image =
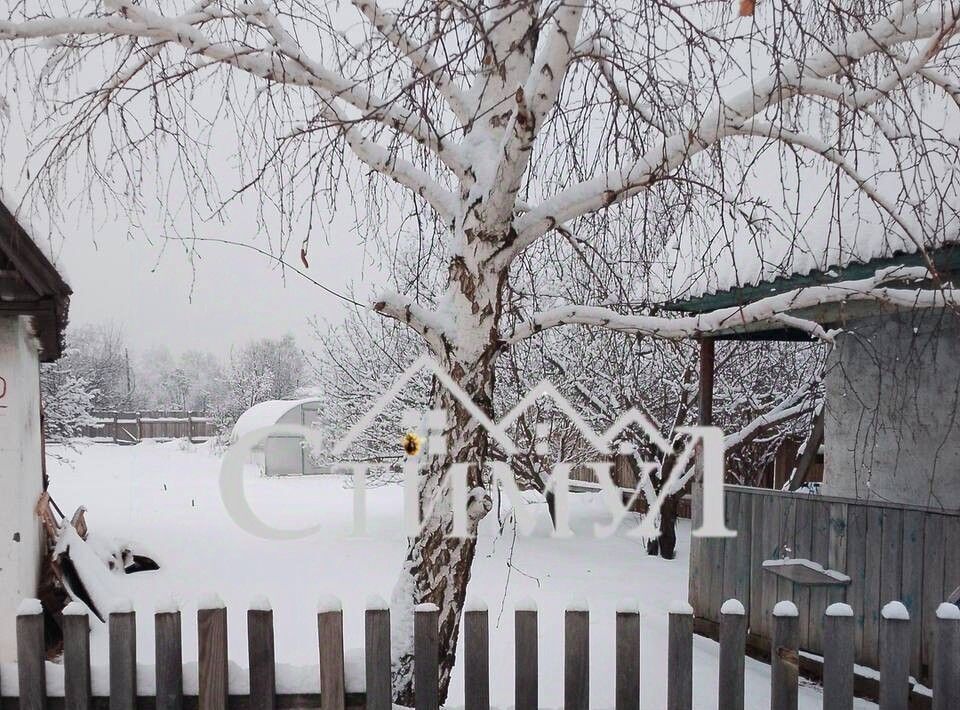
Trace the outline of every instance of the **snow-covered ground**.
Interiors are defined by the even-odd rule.
[[[68,515],[78,506],[86,505],[92,535],[128,541],[160,562],[161,571],[110,578],[117,594],[130,597],[139,615],[138,657],[141,664],[153,663],[152,615],[157,606],[178,599],[185,613],[184,659],[196,660],[196,602],[216,592],[228,604],[230,657],[244,666],[246,657],[245,609],[254,597],[267,595],[275,611],[278,662],[302,666],[316,663],[315,605],[321,596],[336,595],[343,601],[346,647],[362,648],[364,607],[371,594],[389,598],[405,547],[401,531],[401,489],[394,485],[368,491],[368,539],[347,539],[352,523],[352,493],[340,476],[266,480],[250,473],[247,482],[248,497],[261,517],[281,527],[294,528],[322,524],[323,532],[301,540],[282,542],[260,540],[240,530],[225,513],[218,491],[219,458],[204,448],[174,442],[133,446],[85,445],[76,452],[56,450],[71,461],[50,461],[51,494]],[[614,613],[624,599],[636,599],[643,614],[643,707],[653,709],[665,706],[666,610],[671,601],[686,598],[689,527],[681,525],[678,559],[670,562],[647,556],[641,542],[623,535],[598,540],[590,534],[593,523],[606,519],[600,502],[592,493],[573,496],[572,527],[579,534],[565,541],[549,537],[545,505],[535,536],[496,536],[492,515],[483,528],[469,596],[488,602],[491,616],[491,691],[494,704],[508,708],[513,698],[513,606],[531,596],[540,608],[541,703],[548,708],[562,705],[562,611],[569,602],[588,600],[591,612],[591,708],[613,706]],[[695,639],[695,707],[716,708],[717,644],[699,637]],[[757,710],[769,708],[769,673],[766,665],[747,659],[746,705]],[[94,619],[92,646],[95,664],[106,664],[106,629]],[[800,707],[819,708],[822,700],[816,687],[802,687]],[[451,691],[452,707],[462,702],[462,678],[457,671]]]

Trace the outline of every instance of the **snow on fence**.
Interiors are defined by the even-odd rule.
[[[813,623],[832,602],[845,602],[854,609],[856,630],[855,661],[862,666],[877,669],[881,652],[880,626],[882,606],[891,599],[902,599],[913,621],[909,642],[911,674],[923,683],[929,683],[937,606],[960,586],[960,515],[952,511],[895,504],[737,486],[725,486],[725,501],[727,526],[739,532],[734,539],[693,539],[691,547],[689,600],[696,612],[696,631],[716,639],[722,601],[732,597],[743,599],[749,618],[748,646],[759,652],[766,652],[771,637],[770,612],[776,600],[790,599],[801,611],[799,646],[803,651],[822,657],[827,647],[819,624]],[[850,582],[833,586],[795,583],[773,573],[768,563],[783,558],[808,561],[842,574]]]
[[[154,439],[165,440],[185,438],[193,442],[204,441],[216,435],[216,427],[212,418],[192,412],[182,411],[145,411],[143,412],[94,412],[96,423],[83,427],[82,436],[104,443],[125,444],[134,444],[145,439]]]
[[[272,609],[264,602],[247,611],[248,674],[227,659],[227,610],[219,601],[202,605],[197,615],[199,663],[182,664],[181,613],[174,607],[155,614],[156,666],[152,669],[137,668],[135,613],[126,605],[109,614],[109,668],[91,670],[88,611],[78,603],[69,605],[63,617],[64,649],[62,665],[45,662],[44,621],[40,603],[27,599],[17,617],[18,664],[3,665],[0,680],[1,708],[88,710],[92,708],[162,710],[267,710],[302,708],[392,710],[390,612],[384,603],[369,603],[365,620],[365,654],[361,664],[348,663],[344,653],[342,611],[338,601],[321,604],[317,616],[319,664],[305,677],[276,664]],[[589,677],[589,610],[582,604],[565,611],[564,709],[588,710],[591,682],[615,682],[616,710],[639,710],[641,670],[640,659],[641,618],[635,606],[619,608],[616,617],[616,665],[607,679]],[[823,710],[852,709],[854,689],[855,616],[849,604],[834,603],[825,610],[820,623],[825,641],[823,668]],[[880,710],[907,710],[911,691],[909,671],[911,620],[904,604],[891,601],[881,614]],[[771,710],[796,710],[798,702],[800,612],[792,601],[780,601],[771,611]],[[732,599],[721,605],[718,677],[696,678],[696,682],[715,684],[721,710],[743,710],[745,654],[749,618],[742,603]],[[960,705],[960,607],[945,603],[937,609],[932,678],[932,710],[956,710]],[[693,608],[680,601],[669,608],[668,637],[667,710],[691,710],[693,701]],[[488,616],[486,606],[472,605],[464,614],[465,710],[488,710],[490,690]],[[438,710],[438,609],[425,603],[414,610],[414,637],[416,709]],[[531,603],[515,610],[515,707],[519,710],[538,708],[538,612]]]

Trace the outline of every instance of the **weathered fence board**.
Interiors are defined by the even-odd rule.
[[[488,610],[484,607],[470,609],[464,614],[465,678],[465,692],[466,710],[490,710],[489,689],[489,643]]]
[[[538,621],[536,608],[529,604],[525,604],[515,611],[515,705],[517,710],[537,710],[539,702],[538,677]]]
[[[636,610],[620,608],[616,616],[616,679],[615,684],[616,710],[640,710],[641,657],[641,643],[640,639],[641,629],[640,615]]]
[[[110,710],[135,710],[137,703],[137,664],[136,641],[136,618],[132,611],[113,612],[108,617],[109,635],[109,650],[110,668],[109,672],[110,694]]]
[[[566,610],[565,617],[564,678],[564,707],[570,710],[589,710],[589,612],[584,608]]]
[[[377,600],[373,607],[366,610],[365,621],[365,672],[367,699],[367,710],[392,710],[391,665],[391,646],[390,611],[383,602]]]
[[[64,653],[64,710],[89,710],[91,696],[90,635],[89,616],[85,613],[65,613],[63,617]]]
[[[667,710],[692,710],[692,652],[693,618],[692,609],[678,607],[670,611],[668,625],[668,666],[669,670],[667,680]]]
[[[247,615],[248,657],[250,673],[250,692],[251,704],[260,710],[274,710],[276,703],[276,663],[273,613],[271,609],[262,608],[249,610]]]
[[[960,514],[938,509],[727,485],[725,508],[729,525],[737,529],[739,537],[723,541],[691,547],[691,576],[699,582],[690,585],[690,601],[696,611],[697,629],[715,636],[719,633],[719,605],[729,596],[744,600],[749,620],[748,645],[763,650],[769,648],[772,631],[770,611],[778,600],[792,600],[799,609],[799,648],[821,656],[824,650],[820,618],[829,604],[842,601],[853,607],[855,660],[862,665],[877,668],[880,660],[880,610],[887,601],[902,600],[911,615],[910,670],[913,676],[929,685],[936,606],[960,586],[960,547],[943,541],[960,539]],[[783,557],[803,558],[849,576],[849,584],[825,587],[804,586],[762,570],[762,562]]]
[[[227,623],[226,608],[201,608],[198,613],[199,703],[200,710],[225,710],[228,702],[229,689]]]
[[[182,619],[180,611],[169,611],[156,612],[154,619],[155,626],[156,696],[157,710],[181,710],[184,704],[183,693],[182,638]]]

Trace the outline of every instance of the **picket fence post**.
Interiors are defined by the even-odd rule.
[[[129,600],[118,600],[109,614],[108,619],[109,649],[109,681],[110,691],[109,710],[136,710],[137,698],[137,678],[136,617]]]
[[[823,623],[823,678],[824,710],[852,710],[854,695],[855,627],[854,611],[850,605],[838,602],[830,605],[824,612]]]
[[[668,645],[667,710],[691,710],[693,681],[692,672],[693,609],[687,602],[674,602],[669,610],[668,619]]]
[[[222,601],[216,596],[202,602],[197,614],[198,636],[199,693],[198,702],[199,710],[227,710],[229,690],[228,661],[227,652],[228,644],[227,611]]]
[[[798,704],[799,656],[798,642],[799,613],[795,604],[790,601],[782,601],[776,604],[772,612],[773,618],[773,630],[771,642],[771,710],[797,710]]]
[[[416,710],[439,710],[439,608],[433,603],[424,603],[416,606],[414,612],[414,685]]]
[[[718,705],[720,710],[744,710],[744,674],[747,619],[744,605],[739,600],[729,599],[722,604],[720,611],[720,624],[719,637],[720,647],[718,689]]]
[[[894,601],[886,604],[881,611],[880,640],[880,677],[879,706],[880,710],[908,710],[910,688],[909,681],[909,673],[911,642],[910,620],[908,610],[900,601]]]
[[[156,710],[182,710],[184,704],[183,692],[182,617],[178,605],[171,603],[157,608],[154,616],[155,636],[155,648]]]
[[[515,609],[515,710],[537,710],[539,701],[538,670],[538,625],[537,606],[531,599],[520,601]]]
[[[366,685],[366,710],[392,710],[392,699],[390,609],[386,602],[377,596],[368,601],[365,616],[365,663]]]
[[[82,603],[71,601],[63,611],[62,623],[64,642],[64,710],[88,710],[91,703],[90,633],[88,610]]]
[[[641,625],[639,612],[636,602],[622,603],[616,614],[616,679],[615,684],[616,710],[639,710],[640,704],[641,653],[640,638]]]

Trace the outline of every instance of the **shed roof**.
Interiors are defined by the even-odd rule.
[[[255,430],[277,424],[282,417],[294,409],[306,404],[320,402],[318,398],[305,398],[296,400],[270,400],[256,404],[241,415],[235,424],[231,434],[231,439],[235,440]]]
[[[743,306],[769,296],[813,286],[868,278],[881,269],[896,266],[927,266],[923,257],[918,251],[898,252],[888,256],[849,263],[845,266],[777,277],[751,285],[733,287],[723,290],[668,302],[663,308],[693,314],[707,313],[719,309]],[[871,315],[885,310],[883,306],[863,301],[860,302],[827,304],[793,313],[802,318],[815,321],[826,327],[835,326],[849,319]],[[718,339],[749,340],[810,340],[810,335],[803,331],[786,327],[779,322],[771,321],[752,324],[748,327],[736,327],[718,335]],[[927,253],[940,275],[946,277],[960,275],[960,242],[951,242],[934,249],[928,249]]]
[[[668,302],[666,309],[690,313],[703,313],[726,307],[746,305],[766,297],[805,287],[869,278],[879,270],[893,266],[925,266],[926,262],[919,252],[898,251],[890,255],[862,261],[854,261],[842,266],[835,266],[825,270],[815,269],[805,273],[795,273],[777,276],[751,284],[732,286],[722,289]],[[938,271],[942,273],[960,273],[960,243],[951,243],[928,251]]]
[[[58,270],[4,204],[0,200],[0,313],[32,316],[35,333],[40,343],[40,356],[42,361],[51,361],[60,357],[63,349],[63,336],[68,317],[69,301],[72,291]]]

